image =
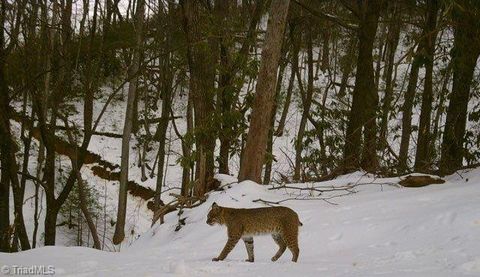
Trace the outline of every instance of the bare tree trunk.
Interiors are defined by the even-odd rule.
[[[0,93],[0,144],[2,172],[2,177],[1,179],[4,193],[8,192],[7,186],[11,184],[13,192],[14,208],[15,213],[14,217],[15,229],[15,233],[20,241],[22,250],[26,250],[30,249],[30,245],[25,227],[23,215],[23,203],[24,187],[23,190],[18,179],[18,165],[15,157],[16,145],[12,138],[8,112],[9,113],[10,110],[8,94],[8,87],[6,86],[6,82],[3,64],[0,64],[0,84],[1,88]],[[4,218],[3,224],[6,225],[8,218]],[[2,53],[3,55],[3,49],[1,49]],[[7,209],[4,206],[3,209]]]
[[[426,27],[425,32],[426,36],[425,53],[425,70],[426,68],[425,76],[424,91],[422,97],[422,101],[416,153],[414,166],[416,171],[423,172],[428,172],[431,167],[430,145],[431,141],[431,132],[430,128],[431,124],[431,115],[433,96],[433,65],[435,48],[435,44],[437,33],[436,27],[437,15],[439,8],[438,0],[427,0],[426,5],[427,11]]]
[[[35,92],[33,96],[33,102],[39,122],[42,138],[46,147],[45,178],[45,182],[44,186],[45,190],[47,206],[45,220],[45,245],[55,245],[56,231],[56,222],[60,208],[69,192],[72,187],[66,186],[62,192],[63,196],[61,201],[57,202],[55,198],[55,186],[56,182],[55,173],[55,144],[54,140],[56,127],[47,128],[47,122],[46,109],[42,107],[47,103],[45,100],[51,100],[51,105],[49,107],[53,112],[57,110],[62,100],[71,90],[71,81],[72,71],[70,67],[71,58],[70,53],[72,29],[71,28],[72,0],[66,0],[61,7],[54,6],[52,25],[60,24],[59,36],[51,37],[52,43],[54,49],[59,49],[54,53],[58,59],[58,68],[53,75],[55,82],[54,89],[48,99],[44,95],[44,99],[40,99]],[[56,112],[51,113],[50,120],[50,125],[55,127],[57,116]],[[60,15],[60,22],[56,22],[56,14]]]
[[[387,146],[387,134],[389,118],[389,114],[391,109],[391,103],[393,96],[393,91],[395,80],[392,80],[393,76],[393,71],[395,55],[399,41],[400,28],[400,24],[398,16],[397,17],[398,12],[397,3],[393,3],[391,21],[389,24],[388,31],[386,47],[386,54],[387,58],[386,63],[386,69],[384,73],[385,79],[385,94],[383,100],[381,119],[380,123],[379,150],[383,152]]]
[[[453,63],[450,61],[446,68],[444,72],[442,85],[438,96],[439,100],[438,99],[437,109],[435,114],[432,138],[435,141],[440,141],[440,119],[445,111],[444,107],[445,101],[449,92],[448,87],[449,83],[451,79]],[[434,142],[431,146],[432,153],[441,154],[436,152],[436,147]]]
[[[80,206],[83,216],[84,216],[88,226],[91,235],[94,242],[94,248],[101,250],[101,245],[97,230],[94,222],[86,204],[85,186],[80,172],[78,168],[75,164],[76,164],[76,160],[72,160],[72,166],[75,168],[72,170],[76,171],[78,188],[79,190],[79,196]]]
[[[383,0],[376,1],[362,2],[360,9],[364,11],[361,15],[360,25],[358,31],[359,45],[359,51],[357,61],[357,69],[351,109],[348,120],[345,143],[344,156],[344,170],[348,171],[362,166],[365,170],[374,171],[378,165],[376,154],[376,113],[378,102],[378,95],[375,87],[372,50],[378,23],[379,13]],[[362,129],[364,129],[364,135],[363,152],[361,146]]]
[[[266,146],[268,138],[268,133],[273,105],[278,66],[280,58],[282,41],[289,4],[290,0],[272,0],[267,27],[267,31],[265,41],[262,52],[262,56],[258,80],[256,87],[256,92],[252,111],[250,127],[244,152],[241,158],[241,163],[239,175],[239,180],[251,180],[260,183],[262,170],[265,159]]]
[[[221,120],[219,136],[220,142],[220,154],[218,158],[219,164],[219,173],[225,174],[229,174],[229,166],[228,164],[232,143],[236,140],[238,124],[235,120],[231,120],[233,114],[239,112],[231,108],[238,99],[239,92],[242,86],[237,84],[245,82],[245,70],[248,60],[250,49],[255,43],[257,36],[257,26],[262,17],[266,0],[258,0],[250,5],[255,7],[251,16],[247,32],[240,48],[236,53],[233,53],[233,47],[228,47],[226,38],[230,36],[231,30],[221,29],[220,40],[220,69],[219,83],[217,101],[218,113],[221,114]],[[216,0],[216,10],[220,20],[217,24],[222,25],[229,20],[231,5],[226,3],[230,1]]]
[[[7,144],[8,140],[5,136],[4,132],[0,132],[0,163],[1,167],[0,174],[1,172],[0,181],[0,252],[9,252],[10,250],[9,236],[10,220],[10,180],[6,177],[8,176],[6,163],[9,163],[6,159]],[[8,100],[3,98],[8,96],[8,87],[5,82],[5,71],[4,71],[6,55],[4,48],[5,48],[5,35],[4,37],[5,30],[4,26],[7,9],[6,4],[7,4],[6,0],[1,0],[0,19],[0,96],[2,108],[4,107],[3,101],[8,102]],[[5,119],[0,118],[4,123],[1,124],[3,130],[3,124],[6,123]],[[0,114],[2,114],[1,110]]]
[[[454,8],[453,13],[453,18],[456,24],[454,35],[454,48],[452,52],[453,74],[453,83],[447,115],[442,145],[442,152],[440,164],[440,171],[444,174],[452,173],[462,166],[466,150],[465,151],[464,141],[468,109],[468,104],[470,96],[470,89],[477,60],[480,54],[480,32],[478,27],[480,7],[477,3],[465,0],[459,2],[459,6]]]
[[[271,124],[269,129],[267,146],[266,153],[270,156],[266,158],[264,175],[263,184],[269,184],[271,179],[272,167],[274,157],[273,154],[273,135],[276,115],[278,103],[278,99],[282,86],[283,78],[286,67],[288,63],[286,59],[287,51],[288,47],[286,46],[284,41],[282,54],[282,58],[280,62],[280,65],[275,92],[274,102],[273,109],[271,116]]]
[[[95,40],[97,21],[97,13],[99,2],[99,0],[95,0],[94,5],[93,17],[92,22],[92,26],[90,32],[90,37],[89,48],[87,59],[87,69],[86,90],[84,100],[84,127],[85,133],[89,133],[92,129],[93,115],[93,111],[94,93],[96,88],[93,81],[94,77],[95,71],[92,67],[91,52],[93,51]],[[96,65],[94,69],[99,69]]]
[[[219,76],[217,107],[217,111],[222,114],[221,119],[219,136],[220,144],[220,150],[218,159],[219,165],[219,174],[229,174],[229,161],[231,142],[233,135],[230,119],[231,106],[234,100],[234,86],[233,82],[235,73],[230,70],[232,61],[231,56],[231,50],[229,46],[230,36],[230,31],[224,27],[228,25],[228,17],[230,13],[230,1],[216,0],[215,3],[215,10],[216,22],[219,27],[218,41],[219,55]]]
[[[183,139],[182,144],[182,155],[189,162],[184,162],[182,169],[182,181],[181,194],[184,196],[191,196],[191,189],[190,185],[191,181],[191,171],[194,163],[190,162],[191,152],[191,144]],[[193,120],[192,101],[190,93],[188,97],[186,120],[187,122],[187,131],[186,135],[190,135],[193,131]]]
[[[313,71],[313,52],[312,23],[314,22],[309,22],[307,28],[307,37],[306,41],[307,45],[308,65],[308,83],[307,88],[306,95],[302,97],[303,106],[303,110],[301,119],[296,139],[295,146],[296,155],[295,158],[295,165],[293,179],[295,181],[299,181],[300,179],[302,157],[301,155],[303,147],[303,140],[306,124],[307,122],[313,95],[313,84],[314,80]]]
[[[328,28],[331,26],[328,23],[324,31],[323,29],[322,36],[323,43],[322,48],[322,55],[321,68],[322,72],[326,72],[329,66],[330,54],[329,55],[330,47],[330,42],[331,32]]]
[[[191,86],[190,90],[192,94],[195,123],[195,138],[197,154],[195,176],[196,180],[194,190],[195,196],[202,196],[213,188],[214,162],[214,154],[216,135],[216,131],[213,127],[210,121],[212,115],[215,111],[214,102],[215,86],[215,56],[212,52],[213,44],[211,39],[206,39],[205,29],[209,27],[206,24],[205,11],[199,1],[181,1],[184,18],[184,30],[187,36],[188,46],[188,50],[187,54],[191,81]]]
[[[399,172],[405,172],[408,168],[408,154],[410,141],[412,130],[411,125],[412,115],[412,111],[416,90],[420,66],[421,66],[421,59],[422,43],[417,48],[413,61],[412,61],[407,89],[405,93],[403,106],[402,107],[402,133],[400,146],[399,159]]]
[[[119,196],[116,227],[112,242],[117,245],[121,243],[125,238],[125,234],[124,230],[125,226],[126,211],[127,205],[127,193],[130,143],[129,145],[133,124],[133,107],[136,96],[136,92],[138,83],[138,79],[137,74],[140,66],[141,52],[143,41],[143,28],[145,9],[145,4],[144,0],[137,0],[137,7],[135,19],[136,35],[136,44],[131,64],[129,68],[128,77],[130,81],[128,93],[127,105],[125,119],[122,141],[121,167]]]
[[[170,59],[170,55],[166,55],[162,61],[160,61],[162,74],[159,86],[161,90],[162,108],[161,115],[161,119],[158,124],[157,130],[154,138],[159,141],[157,174],[156,187],[156,193],[154,201],[155,207],[159,207],[161,200],[161,196],[162,186],[164,186],[163,179],[164,175],[165,157],[166,135],[169,122],[169,118],[172,107],[173,89],[173,71]],[[170,48],[171,44],[170,32],[172,31],[171,24],[171,14],[173,14],[173,8],[170,3],[168,9],[168,14],[162,15],[166,23],[162,25],[166,26],[163,34],[165,42],[165,48],[167,52]]]
[[[20,241],[22,250],[30,249],[30,245],[24,222],[23,213],[24,186],[19,182],[18,175],[19,170],[15,154],[19,150],[13,138],[11,130],[9,113],[11,112],[9,90],[6,77],[5,67],[9,50],[5,44],[5,24],[7,9],[7,3],[2,0],[0,14],[0,26],[2,29],[0,32],[0,154],[1,170],[0,199],[5,202],[0,206],[1,210],[0,219],[0,235],[3,241],[0,243],[1,251],[8,251],[9,245],[9,237],[8,233],[9,225],[9,205],[10,189],[11,184],[13,194],[15,235],[14,244],[11,250],[16,250],[17,237]],[[25,144],[30,144],[26,139]]]
[[[381,27],[379,37],[378,53],[378,58],[376,61],[375,71],[374,75],[376,91],[377,90],[378,92],[380,80],[381,62],[384,60],[384,56],[386,51],[386,43],[384,43],[385,39],[386,27],[388,26],[385,24],[381,24]]]
[[[348,85],[348,81],[351,73],[353,70],[355,65],[354,62],[355,61],[354,57],[358,39],[356,37],[352,37],[349,43],[347,50],[345,54],[341,59],[340,64],[341,62],[341,69],[342,75],[339,88],[338,95],[341,98],[345,97]]]
[[[8,177],[8,162],[7,157],[9,145],[8,142],[7,133],[2,130],[6,130],[7,126],[3,126],[8,123],[8,117],[2,116],[0,119],[1,128],[0,135],[0,163],[1,167],[0,174],[1,172],[0,181],[0,252],[10,252],[10,240],[9,236],[10,222],[10,181]],[[6,4],[7,4],[6,0],[1,0],[0,21],[0,106],[1,104],[0,115],[4,115],[5,110],[4,109],[6,105],[8,108],[8,88],[5,77],[5,70],[4,72],[6,58],[5,47],[5,35],[4,37],[5,30],[4,26],[7,9]]]
[[[296,72],[293,68],[298,67],[298,57],[300,45],[294,42],[296,40],[295,35],[295,27],[296,27],[294,23],[290,23],[289,26],[290,31],[289,33],[290,39],[293,43],[292,51],[291,54],[292,60],[291,62],[292,66],[288,85],[287,90],[285,101],[280,119],[278,125],[277,129],[274,135],[280,137],[282,136],[284,131],[286,120],[288,113],[293,91],[293,88],[295,80]]]

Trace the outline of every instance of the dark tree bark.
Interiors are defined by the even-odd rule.
[[[308,73],[308,81],[306,95],[302,97],[303,109],[299,127],[295,143],[295,149],[296,153],[295,160],[295,165],[293,179],[295,181],[300,181],[302,155],[301,157],[303,146],[303,139],[306,125],[310,111],[311,104],[313,95],[313,84],[314,80],[313,71],[313,41],[312,27],[313,22],[309,22],[307,28],[307,36],[306,40],[307,46],[307,53],[308,59],[307,63]]]
[[[170,58],[170,55],[166,55],[160,62],[161,66],[161,78],[158,86],[161,91],[162,106],[161,117],[156,131],[155,138],[159,143],[156,187],[154,203],[156,207],[159,207],[161,200],[161,194],[163,183],[165,160],[165,151],[167,130],[169,123],[170,112],[172,108],[173,86],[173,75],[174,75]],[[160,22],[157,24],[165,26],[165,30],[162,35],[165,42],[164,50],[165,48],[167,52],[171,45],[171,38],[169,34],[172,30],[172,19],[171,15],[173,12],[173,8],[170,3],[168,9],[168,14],[164,14],[159,18],[164,17],[165,23]]]
[[[344,161],[343,168],[347,171],[361,167],[368,171],[374,171],[378,166],[378,162],[376,152],[376,112],[378,104],[378,95],[375,87],[372,50],[378,23],[379,14],[383,1],[380,0],[376,1],[363,2],[359,4],[359,8],[362,12],[360,15],[360,24],[358,28],[358,43],[359,51],[357,59],[357,66],[356,77],[351,110],[349,115],[346,134],[344,153]],[[362,129],[364,129],[364,135],[363,152],[361,143],[362,133]]]
[[[4,205],[9,205],[10,185],[13,193],[14,215],[14,239],[11,251],[17,251],[17,240],[20,241],[21,250],[26,250],[30,249],[30,244],[26,230],[23,215],[23,202],[24,198],[25,182],[20,182],[18,178],[19,168],[15,155],[19,149],[13,137],[9,120],[12,107],[10,105],[10,95],[5,71],[6,67],[6,59],[11,49],[5,45],[5,24],[7,8],[7,3],[2,0],[0,14],[0,26],[2,29],[0,32],[0,154],[1,172],[0,197],[4,202],[0,208],[0,236],[5,240],[0,243],[1,251],[8,251],[10,241],[9,228],[9,207]],[[28,163],[28,155],[30,143],[27,138],[23,137],[23,128],[22,135],[25,144],[24,163],[26,158]],[[30,15],[27,20],[35,20],[35,15]],[[28,29],[25,33],[31,34],[30,25]],[[24,101],[26,101],[26,94],[24,94]],[[11,39],[16,39],[16,37],[11,37]]]
[[[455,25],[454,38],[454,47],[452,51],[453,75],[453,83],[449,106],[448,107],[445,127],[442,144],[442,150],[440,164],[440,171],[444,174],[450,174],[462,166],[465,154],[464,141],[468,109],[468,104],[470,96],[470,88],[477,60],[480,54],[480,4],[476,1],[463,0],[458,2],[459,5],[455,7],[452,13],[452,17]]]
[[[274,98],[277,73],[281,52],[281,48],[289,4],[290,0],[272,0],[270,8],[266,37],[262,52],[261,64],[259,74],[251,117],[251,121],[246,144],[241,160],[239,176],[239,181],[250,180],[261,184],[261,175],[264,162],[272,110]]]
[[[326,24],[325,29],[322,33],[322,38],[323,42],[322,47],[322,54],[321,67],[322,72],[326,72],[329,66],[330,54],[330,43],[331,31],[328,29],[332,27],[331,26],[330,24]]]
[[[45,221],[45,245],[55,245],[56,229],[56,222],[59,210],[71,189],[73,183],[69,186],[65,186],[61,194],[62,196],[59,203],[55,197],[55,187],[56,183],[55,172],[55,148],[54,141],[57,116],[56,112],[61,102],[71,91],[71,78],[72,74],[71,65],[71,57],[70,53],[72,29],[71,28],[72,0],[64,1],[60,11],[53,10],[52,21],[56,24],[56,14],[60,14],[60,20],[61,30],[59,30],[59,40],[51,39],[54,45],[53,49],[59,49],[52,56],[58,57],[58,63],[56,67],[52,69],[52,76],[55,84],[51,94],[45,93],[44,98],[40,98],[37,93],[32,93],[35,112],[38,118],[42,137],[46,150],[44,185],[47,203]],[[50,118],[50,127],[47,129],[47,122],[46,103],[49,103],[48,108],[52,110]]]
[[[347,50],[345,54],[342,58],[341,65],[341,70],[342,74],[338,95],[342,99],[346,94],[348,83],[349,78],[355,66],[354,62],[355,58],[354,57],[358,39],[356,37],[352,37],[349,43]]]
[[[387,45],[386,46],[385,40],[387,25],[385,24],[381,24],[381,28],[380,29],[378,43],[379,41],[378,49],[379,55],[378,53],[378,58],[376,59],[376,63],[374,73],[375,87],[378,92],[380,82],[381,70],[381,65],[382,61],[384,61],[386,49]]]
[[[417,144],[414,169],[419,172],[428,172],[431,166],[430,158],[431,158],[430,148],[431,138],[431,132],[430,128],[431,124],[431,115],[433,96],[433,65],[435,48],[435,44],[437,33],[438,33],[436,29],[437,15],[439,8],[438,0],[427,0],[426,5],[427,13],[426,17],[425,38],[425,53],[424,57],[425,61],[425,73],[424,90],[422,96],[422,101]]]
[[[399,157],[399,172],[405,172],[408,168],[408,154],[412,130],[411,126],[412,114],[412,110],[415,97],[416,89],[418,78],[419,71],[421,64],[421,60],[422,43],[417,48],[414,58],[411,65],[407,90],[404,97],[404,102],[402,106],[402,127],[400,148]]]
[[[181,194],[184,196],[191,196],[191,188],[190,184],[193,179],[191,175],[192,169],[194,165],[190,160],[192,150],[191,148],[191,144],[184,140],[182,142],[182,151],[183,157],[187,159],[189,162],[183,165],[182,174],[182,181]],[[186,116],[187,126],[187,131],[186,135],[190,135],[193,131],[193,107],[191,94],[189,94],[188,99]]]
[[[1,169],[2,193],[8,193],[10,184],[12,186],[14,201],[14,208],[15,214],[14,218],[15,228],[15,233],[20,241],[22,250],[26,250],[30,249],[30,245],[25,227],[23,215],[23,198],[24,192],[18,178],[19,168],[15,156],[18,147],[13,140],[8,114],[11,108],[9,104],[8,88],[6,85],[6,81],[4,71],[4,64],[0,64],[0,128],[0,135]],[[2,207],[2,219],[3,235],[7,234],[6,230],[9,228],[9,219],[6,215],[7,207]],[[9,195],[1,195],[5,198],[9,197]],[[8,205],[9,200],[5,201]],[[6,247],[7,247],[6,242],[4,242]],[[0,60],[3,58],[1,55]]]
[[[295,67],[298,67],[298,56],[300,47],[299,43],[295,43],[296,39],[295,37],[296,27],[295,23],[291,22],[289,24],[290,33],[289,31],[290,40],[293,44],[291,54],[291,66],[292,64],[291,71],[289,81],[287,89],[285,101],[277,128],[274,135],[279,137],[283,136],[284,129],[291,101],[295,79],[296,73]]]
[[[394,62],[395,55],[399,41],[400,29],[400,24],[398,16],[398,3],[394,2],[392,5],[392,15],[390,19],[392,21],[389,23],[388,32],[386,46],[386,68],[384,73],[385,79],[385,94],[383,99],[380,125],[379,146],[380,144],[379,150],[383,152],[385,150],[387,141],[387,134],[389,118],[389,114],[391,110],[391,103],[393,96],[393,90],[395,82],[393,79],[393,69],[395,61]]]
[[[219,165],[219,173],[224,174],[229,174],[229,159],[231,142],[233,135],[229,114],[233,101],[233,78],[232,74],[236,74],[229,70],[231,66],[231,50],[228,41],[232,38],[229,38],[229,31],[225,28],[221,28],[221,34],[219,34],[219,65],[220,70],[219,77],[219,94],[217,104],[217,110],[222,114],[222,118],[219,135],[220,143],[220,151],[218,159]],[[220,26],[228,26],[227,24],[228,16],[230,12],[230,5],[229,1],[215,0],[215,12],[217,19],[216,23]]]
[[[190,84],[190,92],[192,95],[194,114],[195,136],[196,150],[197,154],[196,161],[194,194],[200,197],[213,188],[214,164],[214,154],[216,134],[211,121],[212,115],[215,111],[214,100],[215,89],[214,85],[215,79],[215,60],[212,52],[213,44],[211,39],[206,39],[205,32],[207,28],[205,15],[206,11],[199,1],[181,1],[184,24],[184,32],[186,33],[188,45],[187,57],[191,79]]]
[[[435,142],[438,141],[441,145],[440,128],[440,119],[445,111],[444,105],[449,91],[448,87],[451,79],[453,63],[450,61],[449,63],[443,71],[444,71],[441,89],[439,92],[437,108],[435,113],[435,117],[433,121],[433,129],[432,138]],[[437,151],[435,143],[431,143],[431,149],[432,155],[436,155],[441,156],[441,146],[439,147],[439,151]]]
[[[94,84],[94,77],[95,71],[92,67],[92,59],[91,54],[95,45],[95,39],[97,28],[97,14],[98,10],[99,0],[95,0],[94,5],[92,24],[90,31],[89,51],[87,53],[87,69],[86,87],[84,101],[84,127],[85,133],[89,133],[92,129],[93,115],[93,111],[94,95],[96,88]],[[96,65],[94,69],[98,69]]]
[[[255,2],[255,8],[250,20],[246,36],[243,41],[241,46],[237,53],[233,53],[232,47],[228,47],[227,40],[229,30],[222,29],[222,34],[219,34],[220,40],[220,65],[219,88],[218,102],[217,100],[218,111],[221,115],[221,120],[219,136],[220,142],[220,151],[218,159],[219,165],[219,173],[225,174],[229,174],[229,167],[228,163],[232,144],[236,138],[237,134],[237,123],[232,119],[238,111],[232,110],[232,106],[238,99],[238,91],[242,88],[235,83],[243,83],[245,78],[244,69],[248,61],[248,56],[251,46],[254,45],[257,36],[256,29],[264,10],[265,1],[261,0]],[[224,22],[229,20],[229,1],[216,0],[217,13],[219,18],[219,25],[226,25]]]
[[[4,25],[7,9],[6,4],[7,4],[6,0],[1,0],[0,19],[0,104],[2,105],[0,111],[1,118],[0,145],[0,163],[1,167],[0,174],[1,172],[0,181],[0,252],[10,252],[10,246],[9,230],[10,226],[10,181],[8,177],[8,161],[7,157],[10,145],[9,144],[10,140],[7,137],[7,129],[8,117],[4,114],[6,105],[8,108],[8,87],[6,83],[5,74],[6,53],[5,50],[5,35],[4,37],[5,30]]]

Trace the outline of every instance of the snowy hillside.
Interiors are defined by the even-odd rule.
[[[179,216],[175,213],[168,214],[163,225],[155,225],[130,247],[119,252],[103,252],[81,247],[45,247],[13,254],[0,254],[0,263],[5,274],[12,265],[54,265],[56,275],[63,276],[320,276],[443,276],[480,275],[480,191],[480,168],[446,177],[446,183],[418,188],[406,188],[396,185],[398,178],[374,179],[359,172],[321,183],[297,184],[291,186],[327,190],[349,186],[349,190],[336,190],[324,193],[320,196],[311,190],[281,189],[272,190],[270,186],[260,186],[251,182],[236,183],[230,176],[218,176],[226,186],[224,191],[212,192],[204,204],[192,210],[185,210],[180,219],[186,218],[184,226],[176,232]],[[304,225],[300,230],[300,258],[297,264],[290,262],[291,254],[288,250],[276,263],[269,261],[278,248],[269,236],[255,238],[255,263],[243,262],[247,255],[243,243],[239,243],[223,263],[211,261],[221,250],[227,238],[225,228],[219,226],[209,227],[205,222],[209,208],[214,201],[223,206],[236,207],[257,207],[263,205],[252,200],[280,201],[289,198],[305,199],[284,201],[282,205],[294,208]],[[307,200],[314,197],[318,200]]]

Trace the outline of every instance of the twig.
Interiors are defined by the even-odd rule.
[[[297,187],[285,185],[284,185],[276,187],[268,188],[268,190],[287,189],[296,189],[302,191],[316,191],[321,193],[325,192],[336,191],[353,189],[356,186],[352,185],[348,185],[339,187],[336,187],[332,186],[327,188],[317,187]]]
[[[304,198],[296,197],[292,197],[284,199],[277,201],[273,201],[265,200],[260,198],[255,200],[252,200],[252,202],[260,202],[270,206],[273,205],[279,205],[284,202],[289,201],[295,200],[316,201],[324,201],[332,205],[337,205],[339,204],[329,201],[331,199],[340,197],[352,194],[357,192],[351,191],[344,194],[337,195],[329,197],[321,197],[323,198],[315,197],[302,197]]]

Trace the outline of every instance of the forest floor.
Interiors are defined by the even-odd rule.
[[[445,177],[446,182],[418,188],[407,188],[397,185],[399,178],[377,178],[358,172],[342,176],[330,181],[318,183],[290,184],[295,187],[316,188],[316,190],[278,189],[249,182],[236,183],[233,177],[222,175],[218,176],[226,186],[224,191],[211,192],[205,203],[196,208],[184,211],[180,216],[176,213],[166,215],[164,225],[156,224],[131,245],[120,252],[106,252],[80,247],[44,247],[13,254],[0,254],[0,265],[5,274],[12,266],[53,265],[56,275],[65,276],[294,276],[441,276],[480,275],[480,200],[480,169],[473,169]],[[274,202],[291,198],[297,198],[280,203],[295,210],[303,224],[299,234],[300,256],[298,263],[291,263],[291,254],[288,250],[276,263],[270,261],[277,248],[270,236],[255,237],[255,263],[243,262],[247,255],[243,243],[239,243],[224,262],[212,262],[211,259],[219,254],[227,238],[225,227],[206,225],[206,216],[213,202],[230,207],[256,207],[266,205],[257,199]],[[176,231],[180,219],[185,219],[185,225]]]

